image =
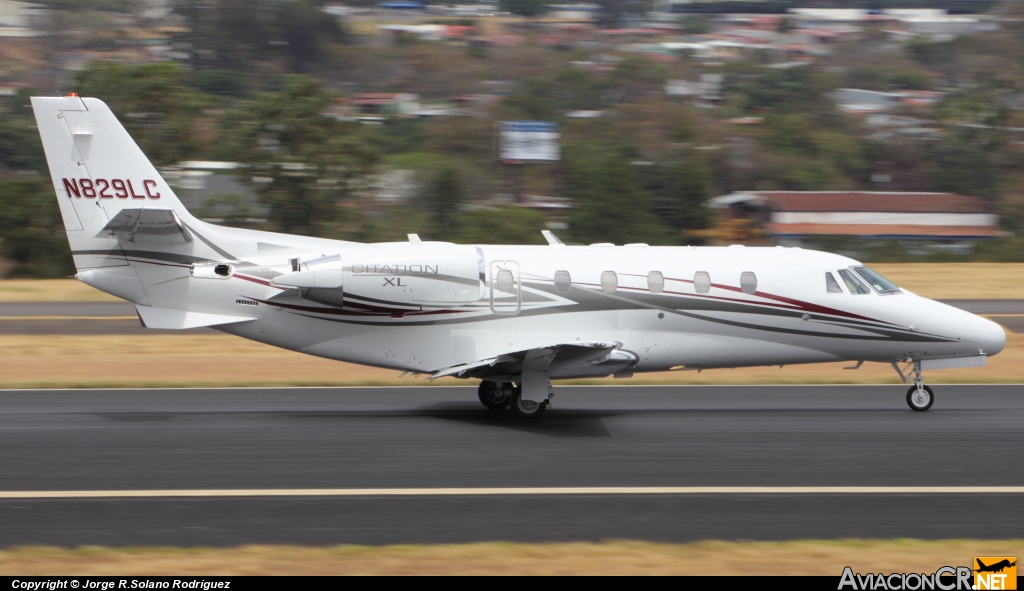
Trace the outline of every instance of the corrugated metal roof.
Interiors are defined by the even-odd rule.
[[[991,210],[986,201],[980,198],[948,193],[857,192],[814,192],[750,191],[745,194],[755,195],[768,201],[772,210],[777,211],[840,212],[905,212],[956,213],[990,213]]]
[[[950,226],[875,224],[852,224],[768,223],[765,227],[769,234],[787,236],[830,235],[845,235],[867,237],[882,237],[959,238],[963,239],[980,238],[992,238],[1000,236],[1002,232],[996,227],[982,226]]]

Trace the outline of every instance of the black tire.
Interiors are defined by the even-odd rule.
[[[540,403],[524,400],[523,401],[521,396],[522,392],[521,386],[517,385],[513,390],[509,405],[514,414],[519,418],[528,419],[535,419],[542,416],[548,405],[548,400]]]
[[[906,401],[912,410],[921,412],[926,411],[931,407],[934,402],[934,394],[931,388],[925,385],[920,393],[916,385],[908,389]]]
[[[481,403],[487,408],[493,410],[500,410],[509,406],[511,395],[512,383],[500,383],[488,381],[484,381],[479,385],[478,392],[478,396]]]

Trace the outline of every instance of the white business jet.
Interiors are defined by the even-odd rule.
[[[999,324],[908,292],[857,261],[841,256],[796,248],[654,247],[643,244],[568,246],[546,231],[547,246],[462,245],[422,241],[412,233],[407,242],[368,244],[222,227],[192,217],[110,110],[99,99],[68,96],[31,99],[80,281],[135,304],[143,326],[164,329],[206,327],[307,354],[419,374],[480,379],[479,400],[490,409],[510,408],[520,418],[540,417],[552,396],[551,380],[653,372],[845,361],[890,363],[905,381],[913,379],[906,401],[917,412],[930,408],[935,396],[923,380],[923,370],[982,365],[1005,346],[1006,336]]]

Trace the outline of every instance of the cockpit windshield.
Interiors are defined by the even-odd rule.
[[[895,284],[881,275],[881,274],[867,266],[854,267],[854,269],[876,292],[884,294],[901,293],[900,288]]]
[[[851,270],[847,269],[841,269],[837,271],[850,293],[856,295],[869,294],[870,290],[863,284]]]

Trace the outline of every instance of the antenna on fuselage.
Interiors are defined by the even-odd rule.
[[[564,245],[564,243],[554,235],[551,231],[547,230],[542,230],[541,232],[544,237],[549,245],[554,246]]]

